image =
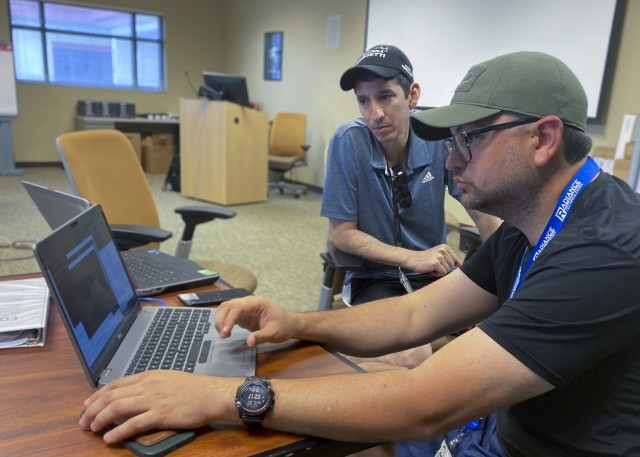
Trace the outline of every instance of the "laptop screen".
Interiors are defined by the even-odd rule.
[[[26,181],[21,181],[24,187],[51,229],[54,230],[82,212],[88,209],[91,205],[86,199],[59,191]]]
[[[42,270],[47,277],[51,291],[65,316],[65,324],[73,335],[74,345],[91,372],[100,369],[101,363],[112,355],[119,340],[116,334],[123,334],[128,327],[138,308],[136,295],[112,238],[100,206],[96,205],[59,228],[36,245],[36,254]]]

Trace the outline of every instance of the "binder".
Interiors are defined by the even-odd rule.
[[[45,342],[46,328],[50,298],[49,291],[44,278],[19,279],[18,280],[0,281],[0,349],[9,348],[43,346]]]

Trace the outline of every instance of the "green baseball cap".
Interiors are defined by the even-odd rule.
[[[478,121],[505,111],[513,112],[535,117],[554,115],[560,118],[565,124],[584,132],[586,127],[588,101],[585,91],[574,73],[561,60],[544,53],[524,51],[502,55],[479,64],[472,66],[456,89],[450,105],[412,113],[411,124],[416,134],[427,140],[440,140],[451,136],[450,128]]]

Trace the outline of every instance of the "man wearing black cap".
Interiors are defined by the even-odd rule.
[[[224,337],[239,323],[253,331],[247,340],[250,345],[293,338],[322,342],[344,353],[369,356],[416,346],[476,322],[482,321],[414,369],[294,380],[274,379],[269,383],[276,400],[262,418],[265,427],[335,439],[365,442],[428,440],[454,429],[438,442],[440,456],[640,456],[640,300],[636,286],[640,280],[640,196],[623,181],[601,171],[588,154],[592,142],[586,134],[587,98],[579,80],[563,62],[544,53],[518,52],[500,56],[472,67],[459,85],[450,105],[417,114],[412,119],[417,133],[430,139],[444,139],[449,152],[447,167],[453,171],[465,205],[504,218],[505,222],[460,268],[415,293],[342,310],[294,314],[258,296],[227,302],[219,307],[216,326]],[[169,372],[157,372],[117,381],[88,399],[81,424],[96,431],[120,418],[128,420],[104,436],[108,443],[153,427],[192,427],[233,417],[233,391],[240,381]],[[398,455],[430,455],[418,445],[417,454],[403,441]]]
[[[346,273],[343,297],[348,304],[353,305],[403,294],[422,287],[447,273],[461,262],[452,249],[446,245],[444,195],[447,190],[455,196],[455,185],[445,167],[447,153],[442,142],[425,142],[410,131],[410,112],[417,106],[421,88],[414,80],[411,62],[399,48],[388,45],[378,45],[369,49],[341,76],[340,85],[344,91],[354,90],[362,117],[339,127],[330,142],[322,204],[321,215],[329,219],[329,239],[338,249],[363,258],[363,269]],[[423,360],[417,359],[408,366],[413,366]]]

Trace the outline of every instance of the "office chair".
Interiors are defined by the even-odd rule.
[[[307,165],[307,152],[310,146],[305,144],[306,136],[306,126],[307,116],[302,113],[278,112],[271,123],[269,143],[269,170],[278,174],[278,180],[268,184],[268,191],[278,188],[281,194],[286,190],[293,192],[295,199],[306,193],[306,186],[300,185],[285,181],[284,175],[295,168]]]
[[[84,197],[93,204],[101,204],[119,250],[124,250],[147,245],[158,249],[159,243],[171,237],[172,233],[161,228],[155,202],[148,182],[133,148],[124,134],[116,130],[86,130],[63,134],[55,141],[74,194]],[[176,248],[176,257],[189,258],[196,225],[216,219],[228,219],[235,216],[235,212],[226,208],[199,206],[185,206],[174,209],[176,213],[180,214],[185,224],[181,239]],[[244,268],[221,261],[195,261],[201,265],[218,272],[224,280],[235,287],[245,288],[253,292],[257,286],[257,280],[253,274]]]
[[[347,302],[340,297],[346,271],[361,269],[363,264],[361,257],[346,253],[338,249],[329,241],[327,241],[327,251],[320,254],[323,262],[323,279],[318,306],[319,311],[344,307]]]

